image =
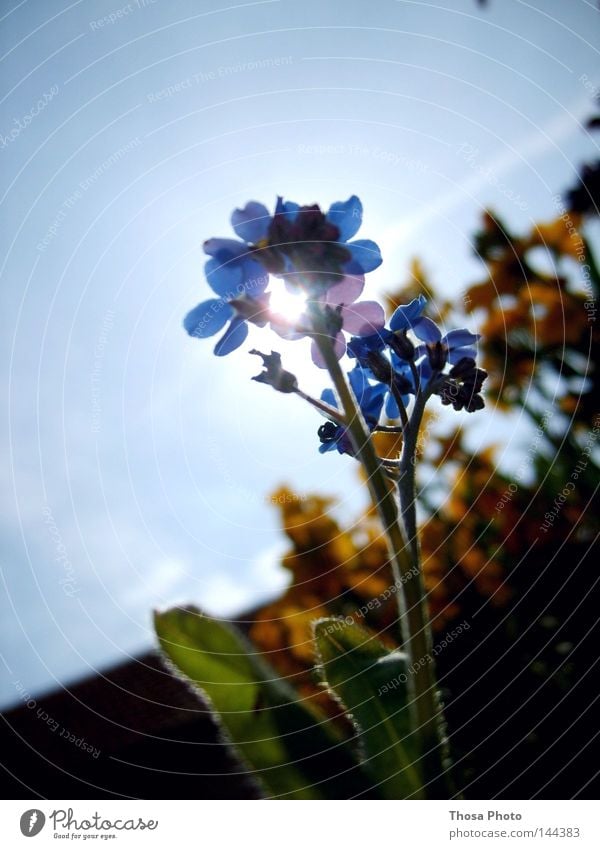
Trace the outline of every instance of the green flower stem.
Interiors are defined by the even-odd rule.
[[[408,428],[409,424],[407,412],[404,403],[402,395],[393,381],[392,380],[391,388],[392,394],[395,400],[398,407],[402,424],[402,428],[404,429]]]
[[[388,547],[397,594],[403,643],[415,669],[408,682],[413,714],[413,726],[420,737],[426,778],[436,797],[448,798],[448,791],[444,781],[445,769],[442,740],[442,720],[432,662],[419,662],[431,656],[431,637],[424,597],[423,582],[418,553],[418,545],[408,548],[404,533],[399,523],[397,501],[375,452],[369,431],[336,356],[325,320],[318,308],[312,308],[313,335],[330,375],[347,421],[347,429],[358,458],[366,471],[369,488],[388,540]],[[423,410],[421,410],[410,435],[412,457],[416,452],[418,428]],[[414,494],[414,464],[404,486]],[[419,393],[420,405],[424,406],[426,397]],[[406,514],[410,519],[410,508]]]
[[[405,431],[400,466],[401,479],[398,484],[399,496],[402,516],[411,553],[413,567],[418,563],[420,567],[420,550],[417,530],[416,513],[416,495],[415,472],[419,432],[424,412],[425,404],[429,397],[429,393],[417,392],[415,403],[411,416],[409,426]],[[419,594],[424,597],[424,590]]]
[[[346,427],[358,457],[365,469],[372,498],[377,509],[390,545],[390,557],[394,578],[400,588],[407,580],[411,564],[403,533],[398,523],[398,512],[396,500],[375,452],[367,426],[338,361],[322,315],[318,309],[313,309],[314,332],[313,336],[329,372],[346,421]],[[404,611],[401,611],[401,624],[404,625]]]
[[[340,414],[340,411],[326,403],[307,394],[298,388],[294,388],[294,393],[325,414],[329,418],[344,426],[347,424],[344,416]]]
[[[438,693],[432,649],[433,645],[431,627],[427,607],[416,516],[416,487],[415,474],[419,432],[426,403],[431,393],[426,391],[418,391],[408,427],[405,431],[400,466],[398,489],[401,513],[408,541],[411,558],[412,578],[405,587],[408,623],[413,646],[411,657],[418,665],[424,658],[426,661],[415,670],[415,686],[420,726],[424,747],[425,774],[432,777],[432,797],[449,798],[451,782],[448,772],[449,758],[442,707]]]

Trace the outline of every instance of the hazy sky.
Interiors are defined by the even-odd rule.
[[[229,233],[229,212],[252,197],[271,205],[278,193],[307,204],[361,196],[366,211],[360,235],[380,241],[385,264],[369,277],[372,296],[406,278],[409,257],[419,253],[436,281],[455,294],[482,273],[469,244],[483,206],[493,206],[516,228],[556,215],[552,195],[573,181],[577,166],[596,146],[581,126],[600,81],[597,5],[583,0],[490,0],[485,12],[472,0],[343,0],[267,0],[233,5],[187,0],[78,1],[25,0],[1,5],[2,98],[0,107],[2,331],[2,382],[7,404],[2,419],[2,604],[0,611],[2,702],[15,701],[17,681],[35,693],[151,645],[150,609],[186,599],[227,615],[277,590],[285,579],[276,561],[285,545],[269,495],[279,483],[340,495],[347,517],[359,510],[364,498],[350,458],[317,454],[319,417],[299,402],[248,380],[258,365],[243,349],[223,360],[212,357],[212,343],[192,340],[180,328],[184,313],[210,294],[203,278],[202,240]],[[312,392],[325,386],[323,375],[309,365],[306,342],[285,346],[285,357]],[[485,440],[491,416],[480,421],[477,439]]]

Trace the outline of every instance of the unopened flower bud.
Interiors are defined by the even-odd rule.
[[[251,379],[264,383],[273,387],[278,391],[285,393],[291,393],[296,391],[298,387],[297,378],[291,373],[283,369],[281,363],[281,357],[279,353],[272,351],[270,355],[265,355],[254,348],[250,353],[261,357],[263,361],[263,366],[265,370]]]

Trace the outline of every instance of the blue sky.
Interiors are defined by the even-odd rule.
[[[278,590],[285,580],[276,560],[286,546],[268,495],[283,481],[300,490],[337,494],[347,517],[359,510],[365,498],[349,458],[317,454],[318,416],[299,402],[250,381],[258,363],[243,350],[217,361],[211,343],[189,339],[180,328],[183,314],[210,293],[203,280],[202,240],[229,233],[229,212],[252,197],[272,205],[278,192],[303,203],[333,201],[357,193],[365,205],[362,235],[380,241],[385,264],[370,276],[368,294],[375,296],[405,279],[410,256],[420,254],[436,282],[455,295],[482,273],[471,253],[471,239],[482,208],[492,206],[516,228],[555,216],[552,196],[573,181],[577,165],[596,149],[581,125],[599,81],[597,6],[584,0],[491,0],[485,13],[471,0],[449,2],[280,0],[235,4],[178,0],[4,3],[0,27],[3,85],[0,105],[2,334],[2,382],[6,400],[1,427],[2,510],[0,699],[16,701],[18,681],[34,694],[151,646],[150,608],[188,599],[224,616]],[[309,365],[305,342],[281,350],[307,391],[321,392],[324,376]],[[489,414],[476,429],[476,440],[489,439],[495,418]]]

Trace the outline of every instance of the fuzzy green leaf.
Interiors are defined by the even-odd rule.
[[[364,766],[384,798],[424,798],[416,740],[412,732],[408,706],[407,681],[407,656],[399,651],[390,652],[375,638],[362,628],[342,619],[330,618],[318,621],[315,626],[315,638],[321,663],[320,671],[331,692],[344,706],[355,722],[364,756]]]
[[[331,721],[299,701],[297,693],[276,674],[237,631],[219,621],[206,616],[194,608],[176,608],[155,614],[155,626],[162,651],[173,665],[200,690],[203,698],[213,710],[225,736],[268,796],[298,799],[349,798],[359,794],[365,795],[368,787],[365,776],[350,748],[331,730]]]

